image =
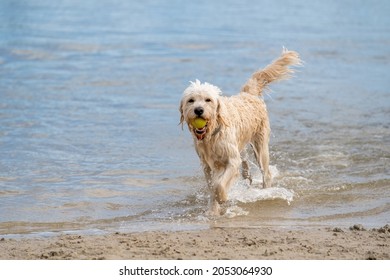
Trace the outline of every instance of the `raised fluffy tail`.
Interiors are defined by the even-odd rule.
[[[294,51],[288,51],[287,49],[283,49],[281,56],[263,69],[255,72],[242,88],[241,91],[247,93],[254,95],[262,95],[263,88],[266,88],[269,83],[280,80],[287,79],[294,73],[294,70],[290,69],[289,66],[298,66],[302,64],[298,53]]]

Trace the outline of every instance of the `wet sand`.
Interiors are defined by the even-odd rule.
[[[188,260],[193,259],[283,259],[357,259],[361,260],[372,259],[390,259],[390,225],[379,228],[367,229],[360,225],[354,225],[346,228],[287,229],[263,228],[214,228],[198,231],[125,233],[118,232],[104,235],[61,235],[53,237],[43,238],[0,239],[0,259],[68,259],[72,260],[91,259],[165,259],[171,260],[180,259]]]

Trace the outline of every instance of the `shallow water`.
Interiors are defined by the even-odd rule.
[[[390,71],[390,4],[386,1],[293,1],[240,1],[143,1],[139,3],[132,1],[17,1],[0,1],[0,234],[37,233],[79,231],[92,232],[206,228],[210,226],[233,226],[247,227],[278,226],[287,227],[328,225],[349,226],[355,222],[374,227],[390,222]],[[208,196],[203,175],[188,132],[179,127],[178,101],[189,81],[197,78],[217,85],[228,95],[236,93],[253,71],[266,65],[280,53],[282,46],[298,51],[305,62],[293,79],[274,85],[265,97],[271,120],[271,165],[274,177],[274,187],[264,190],[258,187],[262,177],[254,165],[255,184],[250,186],[242,179],[232,188],[226,215],[218,219],[209,219],[206,215]]]

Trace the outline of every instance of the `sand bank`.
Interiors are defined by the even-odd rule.
[[[390,259],[390,226],[367,230],[362,226],[356,225],[348,228],[285,229],[265,228],[212,228],[207,230],[197,231],[125,233],[118,232],[104,235],[62,235],[46,238],[26,238],[16,239],[0,238],[0,259],[133,259],[272,259]]]

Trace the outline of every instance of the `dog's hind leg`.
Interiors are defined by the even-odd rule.
[[[258,164],[262,171],[263,177],[263,187],[266,188],[270,187],[272,182],[272,177],[269,168],[269,152],[268,137],[265,137],[268,139],[264,139],[264,137],[259,137],[259,139],[256,139],[252,144]]]
[[[206,164],[204,164],[203,169],[204,173],[207,183],[208,186],[211,191],[212,188],[212,172],[210,167]]]
[[[249,180],[249,183],[251,186],[252,182],[252,177],[250,173],[249,165],[248,160],[248,154],[247,149],[250,147],[245,147],[241,153],[242,164],[242,177]]]

